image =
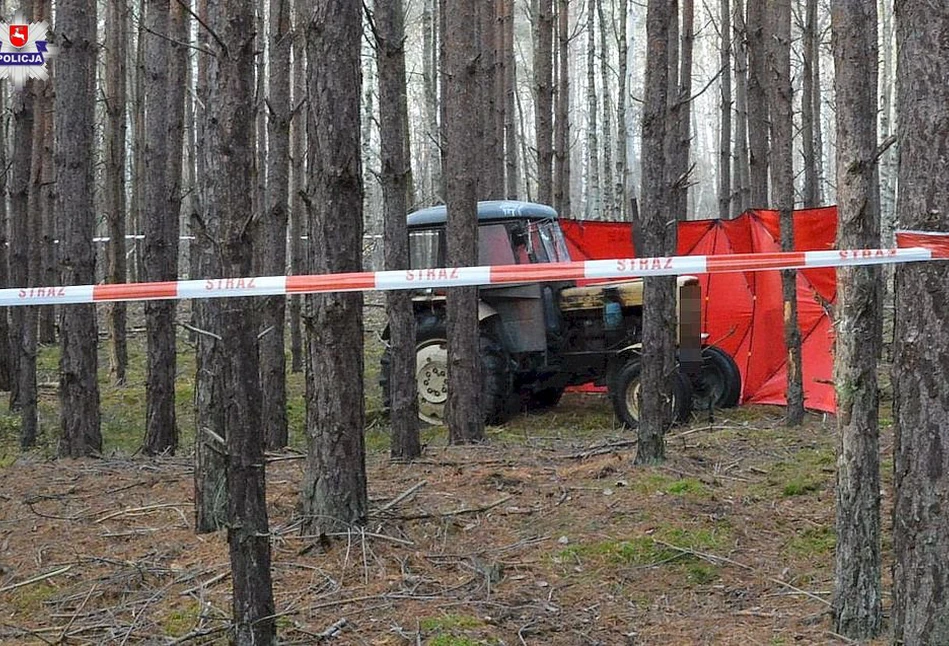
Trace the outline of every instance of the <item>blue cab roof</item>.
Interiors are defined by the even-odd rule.
[[[527,219],[554,219],[558,217],[556,210],[549,206],[532,202],[509,200],[497,200],[495,201],[483,201],[478,203],[477,213],[479,222],[504,220]],[[445,224],[447,219],[447,209],[445,205],[439,205],[415,211],[407,216],[407,223],[409,227],[422,227]]]

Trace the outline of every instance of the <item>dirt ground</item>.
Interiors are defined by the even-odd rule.
[[[296,511],[304,461],[297,452],[273,456],[268,468],[268,498],[273,541],[273,577],[281,644],[315,643],[456,646],[475,644],[847,644],[832,633],[828,615],[833,569],[834,420],[828,416],[809,416],[803,429],[784,429],[778,408],[741,408],[669,433],[666,464],[656,467],[634,467],[635,436],[606,422],[592,428],[582,420],[609,405],[596,395],[568,395],[560,407],[543,415],[519,417],[511,426],[492,429],[486,446],[446,447],[444,435],[430,435],[422,461],[395,465],[388,460],[381,428],[368,456],[371,517],[367,526],[336,537],[328,548],[299,532]],[[190,458],[54,461],[23,454],[0,470],[0,642],[7,644],[132,644],[225,643],[231,602],[225,534],[194,535],[192,473]],[[883,440],[885,462],[892,440]]]

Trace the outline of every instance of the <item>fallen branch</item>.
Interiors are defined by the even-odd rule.
[[[383,512],[388,510],[397,505],[416,493],[420,489],[428,484],[426,480],[422,480],[400,494],[379,508],[378,512]]]
[[[0,588],[0,593],[9,591],[46,580],[64,573],[70,570],[73,566],[71,564],[64,567],[32,578],[15,584],[13,584]]]
[[[203,582],[198,585],[183,591],[178,596],[186,596],[208,587],[227,578],[231,575],[231,571],[226,571]]]
[[[316,637],[321,640],[335,638],[348,623],[347,618],[341,618],[321,632],[316,634]]]

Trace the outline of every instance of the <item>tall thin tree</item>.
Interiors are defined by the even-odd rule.
[[[803,192],[803,207],[814,207],[818,205],[817,155],[823,154],[815,146],[815,126],[814,115],[815,93],[819,94],[820,88],[815,88],[815,73],[814,68],[820,64],[817,28],[817,0],[805,0],[805,13],[802,34],[801,107],[801,124],[802,160],[804,173]]]
[[[733,106],[731,66],[732,62],[732,46],[731,7],[730,0],[720,0],[720,38],[721,42],[720,55],[720,91],[721,95],[718,178],[718,203],[720,220],[728,219],[732,213],[732,179],[731,175],[732,145],[732,116]]]
[[[0,391],[10,391],[13,378],[12,356],[15,351],[15,347],[10,330],[7,308],[0,311]],[[5,196],[0,201],[0,288],[10,287],[9,281],[8,258],[9,230],[7,202],[5,198],[7,185],[7,173],[3,171],[0,175],[0,196]],[[7,119],[5,115],[0,117],[0,168],[6,168]],[[6,105],[6,87],[0,87],[0,105]]]
[[[363,199],[360,136],[360,99],[362,84],[360,57],[362,6],[345,0],[330,0],[316,5],[308,14],[306,29],[308,72],[308,182],[306,200],[309,218],[309,243],[311,270],[315,273],[358,272],[362,265]],[[311,534],[335,531],[365,522],[368,511],[364,437],[365,407],[363,393],[363,296],[359,292],[322,294],[308,297],[306,324],[308,355],[306,378],[308,452],[302,495],[303,530]]]
[[[179,237],[178,211],[169,211],[168,197],[174,180],[169,177],[169,161],[172,156],[180,157],[180,128],[177,150],[168,132],[170,106],[168,99],[173,92],[169,82],[170,50],[168,42],[171,0],[147,0],[146,5],[146,32],[144,36],[144,122],[144,226],[143,265],[146,281],[156,282],[176,280]],[[175,453],[178,439],[175,405],[175,376],[177,362],[175,332],[175,300],[145,302],[145,314],[147,333],[146,374],[146,432],[143,450],[148,454]]]
[[[949,644],[949,594],[947,590],[946,555],[949,551],[949,438],[949,382],[945,368],[949,363],[949,263],[921,263],[901,266],[896,273],[896,345],[893,363],[894,403],[894,478],[895,500],[893,515],[893,642],[905,644]],[[901,0],[897,5],[897,90],[898,136],[900,144],[898,211],[899,228],[949,232],[949,198],[944,179],[949,161],[949,130],[946,126],[946,106],[949,102],[949,58],[945,34],[949,33],[949,14],[926,0]]]
[[[520,178],[518,152],[517,110],[517,79],[515,27],[515,7],[514,0],[499,0],[502,7],[501,23],[503,60],[503,114],[505,177],[505,198],[510,199],[517,199],[520,189]]]
[[[306,211],[303,199],[306,183],[305,156],[306,122],[306,102],[305,33],[303,26],[305,19],[305,0],[293,0],[292,84],[291,147],[291,182],[289,224],[291,274],[306,274],[303,234],[306,229]],[[292,295],[289,302],[290,320],[291,371],[296,373],[303,372],[302,295]]]
[[[618,219],[618,209],[614,198],[613,161],[613,149],[614,145],[612,120],[613,116],[613,108],[611,100],[611,59],[609,43],[607,36],[609,27],[612,23],[612,18],[608,23],[602,0],[596,2],[599,29],[600,69],[600,81],[602,97],[602,102],[601,106],[602,114],[601,146],[603,161],[600,185],[601,189],[601,215],[603,219],[614,221]]]
[[[733,0],[732,8],[734,39],[735,113],[734,136],[734,156],[732,186],[734,204],[733,213],[740,214],[751,206],[748,131],[749,115],[748,106],[747,45],[743,0]]]
[[[640,219],[635,225],[641,232],[643,243],[643,255],[673,255],[676,246],[675,216],[671,213],[668,141],[674,127],[667,95],[672,23],[676,19],[672,7],[674,0],[649,0],[647,6],[647,52],[642,123],[642,178]],[[666,403],[671,396],[675,366],[676,278],[658,277],[645,279],[644,298],[642,374],[642,413],[638,434],[637,465],[661,462],[665,457],[664,431],[671,422],[670,408]]]
[[[443,174],[446,183],[447,223],[447,262],[453,266],[473,266],[477,260],[477,219],[476,212],[480,181],[476,148],[470,145],[469,136],[478,128],[476,111],[470,109],[470,104],[478,105],[480,89],[476,72],[470,65],[471,52],[476,51],[479,44],[475,7],[466,0],[443,0],[445,27],[443,34],[442,75]],[[455,443],[479,442],[484,439],[483,416],[481,412],[481,372],[476,288],[465,287],[448,291],[447,300],[448,380],[447,418],[450,442]]]
[[[879,324],[881,317],[881,275],[879,267],[842,267],[838,268],[834,381],[836,385],[838,438],[837,448],[835,583],[833,605],[835,632],[853,639],[865,640],[879,635],[882,626],[879,431],[879,398],[877,378],[877,361],[881,339]],[[877,10],[874,2],[854,3],[847,0],[832,1],[832,19],[837,118],[837,194],[839,218],[837,249],[874,248],[880,246],[880,222],[876,166],[877,32]]]
[[[128,4],[121,2],[111,2],[107,4],[105,56],[104,99],[106,118],[104,126],[105,159],[103,181],[103,204],[109,231],[107,280],[111,283],[124,283],[127,279],[126,246],[126,203],[125,178],[127,135],[127,78],[129,13]],[[115,383],[119,385],[125,384],[128,361],[127,338],[127,306],[125,302],[114,302],[109,307],[108,325],[110,334],[110,372]]]
[[[570,106],[569,45],[571,40],[569,17],[569,0],[557,0],[557,75],[555,101],[554,168],[553,198],[554,204],[561,217],[570,218],[572,211],[571,195],[570,120]]]
[[[672,215],[679,220],[688,220],[688,199],[691,169],[692,111],[692,68],[694,45],[694,0],[681,0],[680,12],[681,18],[681,33],[680,37],[678,83],[674,97],[670,97],[674,122],[674,134],[670,139],[671,144],[670,157],[672,163],[671,176],[674,181],[672,196]]]
[[[264,440],[261,419],[257,330],[252,299],[245,298],[212,299],[205,305],[205,333],[215,343],[211,366],[198,366],[209,371],[213,397],[218,399],[218,437],[223,434],[225,446],[216,447],[226,452],[227,528],[233,590],[232,603],[233,641],[238,644],[270,645],[275,639],[274,603],[270,567],[271,560],[269,528],[265,492]],[[254,3],[250,0],[207,0],[207,26],[212,35],[208,42],[214,54],[207,59],[207,103],[204,113],[204,162],[207,172],[204,178],[205,231],[220,271],[217,278],[235,278],[250,275],[252,264],[252,211],[247,196],[247,180],[254,170],[254,65],[257,40],[254,36]]]
[[[587,0],[586,33],[587,38],[586,63],[586,102],[587,114],[586,153],[585,157],[586,169],[585,213],[586,219],[602,219],[601,205],[599,165],[600,161],[599,131],[598,120],[598,100],[596,84],[596,71],[595,62],[597,50],[595,34],[596,14],[596,6],[599,0]]]
[[[95,282],[95,256],[93,242],[96,220],[94,204],[94,116],[96,96],[96,7],[83,0],[60,0],[57,4],[57,28],[62,55],[56,60],[55,131],[54,147],[56,163],[56,218],[61,224],[60,253],[63,285],[87,285]],[[102,449],[96,351],[97,339],[95,305],[77,304],[64,308],[61,318],[60,395],[61,442],[60,453],[65,456],[76,457],[99,453]]]
[[[290,64],[292,37],[290,0],[270,0],[269,21],[269,76],[267,80],[268,141],[266,194],[267,198],[267,211],[260,225],[260,247],[255,250],[258,256],[257,265],[264,275],[282,275],[286,274],[290,156],[290,130],[292,109],[290,87]],[[265,437],[268,448],[277,449],[287,446],[288,436],[285,338],[286,297],[278,296],[260,301],[260,377],[262,393],[262,413]]]
[[[779,212],[782,251],[794,251],[794,232],[793,209],[794,203],[792,125],[792,90],[790,61],[791,35],[790,31],[791,13],[791,0],[774,0],[768,4],[765,20],[766,57],[769,74],[767,81],[770,121],[770,141],[771,202]],[[804,413],[801,337],[797,311],[797,272],[793,270],[782,271],[782,289],[785,345],[787,352],[787,423],[792,426],[801,424]]]
[[[551,204],[553,197],[553,99],[554,95],[553,80],[553,0],[534,0],[533,5],[534,18],[533,27],[534,56],[533,60],[535,128],[537,163],[537,198],[540,203]]]
[[[377,0],[375,14],[379,79],[381,156],[381,175],[384,201],[385,267],[391,271],[409,267],[409,247],[405,214],[409,174],[409,160],[404,146],[408,134],[405,128],[407,110],[403,12],[401,0]],[[387,294],[387,310],[391,366],[389,386],[391,431],[390,454],[393,459],[410,460],[422,455],[418,427],[418,407],[416,387],[415,325],[411,292],[394,291]]]
[[[629,47],[627,26],[628,16],[629,0],[619,0],[619,13],[617,21],[619,31],[618,36],[618,69],[617,114],[617,149],[615,198],[618,202],[620,219],[624,221],[628,219],[629,209],[628,199],[629,191],[628,135],[627,91]]]
[[[767,88],[768,74],[766,55],[770,42],[766,37],[765,26],[769,3],[747,0],[746,5],[745,34],[747,45],[748,62],[747,75],[747,124],[749,151],[749,208],[764,208],[769,206],[768,176],[769,170],[769,108]]]

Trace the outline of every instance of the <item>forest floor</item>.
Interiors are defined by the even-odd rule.
[[[667,463],[653,467],[634,466],[635,436],[619,427],[604,395],[568,394],[558,407],[544,414],[524,415],[488,431],[489,442],[481,446],[447,447],[444,429],[426,429],[424,458],[409,465],[388,460],[388,437],[372,385],[368,387],[367,465],[371,510],[369,524],[325,543],[299,533],[298,498],[303,474],[301,386],[294,375],[291,414],[295,449],[271,457],[267,472],[278,632],[281,643],[464,646],[479,644],[850,644],[833,633],[828,613],[833,584],[835,423],[832,416],[809,415],[801,428],[785,429],[779,407],[743,407],[699,418],[667,435]],[[182,343],[179,418],[184,436],[179,457],[145,458],[133,452],[141,440],[143,387],[134,371],[130,386],[115,387],[103,376],[103,422],[107,455],[101,459],[52,460],[56,395],[44,391],[43,441],[37,450],[22,454],[16,447],[17,419],[0,413],[0,644],[129,644],[226,643],[230,609],[228,550],[224,533],[197,536],[192,532],[193,492],[188,425],[190,398],[188,347]],[[882,445],[885,514],[889,514],[892,436],[885,418]],[[54,350],[41,355],[41,368],[55,370]],[[890,556],[889,535],[884,537],[884,556]]]

